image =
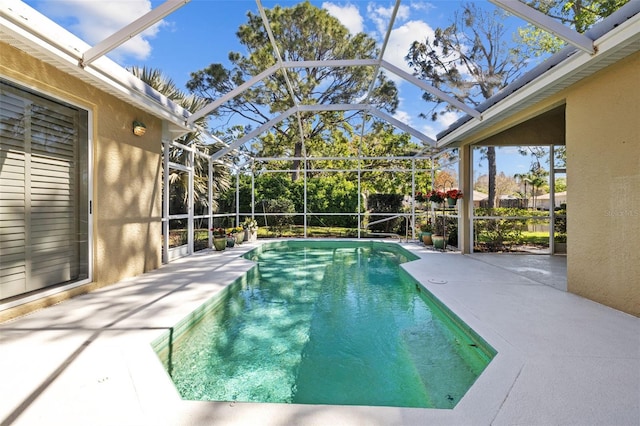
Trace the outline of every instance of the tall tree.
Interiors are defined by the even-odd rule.
[[[290,69],[285,72],[281,70],[225,103],[216,112],[221,116],[237,115],[250,123],[246,129],[264,124],[276,114],[292,107],[294,103],[308,105],[319,104],[356,103],[366,95],[373,79],[377,78],[376,86],[369,100],[377,107],[392,113],[398,105],[397,87],[380,72],[376,77],[374,67],[344,67],[334,68],[315,66],[308,68]],[[374,39],[363,33],[353,35],[334,17],[306,1],[289,8],[278,6],[265,11],[283,61],[312,61],[377,58],[379,50]],[[260,15],[248,12],[248,23],[241,25],[236,35],[248,53],[231,52],[228,57],[231,65],[229,69],[217,62],[192,74],[187,86],[189,90],[210,101],[219,98],[278,62]],[[359,113],[329,111],[320,113],[301,113],[303,126],[298,125],[297,116],[292,116],[272,128],[269,134],[260,138],[259,155],[292,155],[299,158],[303,153],[303,142],[307,154],[321,150],[336,132],[351,132],[349,118]],[[292,168],[297,171],[291,176],[294,180],[299,177],[300,161],[294,161]],[[293,89],[293,97],[289,94],[287,80]]]
[[[547,177],[549,174],[545,169],[541,168],[536,168],[532,166],[530,170],[526,173],[516,174],[513,176],[520,181],[520,183],[524,184],[524,189],[523,193],[526,198],[530,197],[527,191],[527,185],[531,190],[530,196],[533,202],[532,206],[535,211],[536,207],[536,198],[538,194],[538,189],[542,187],[547,184]]]
[[[502,196],[510,196],[517,192],[518,188],[518,185],[514,177],[508,176],[503,172],[500,172],[496,177],[496,195],[498,200]]]
[[[489,11],[478,8],[474,3],[468,3],[455,13],[451,25],[445,28],[436,28],[433,38],[414,42],[411,46],[406,59],[416,75],[429,82],[435,87],[465,103],[476,106],[493,95],[519,76],[527,65],[519,56],[518,47],[510,47],[505,40],[506,30],[503,23],[505,16],[501,10]],[[422,98],[431,104],[431,111],[420,115],[436,120],[440,114],[452,111],[457,111],[455,107],[426,92]],[[489,207],[494,207],[496,167],[495,147],[488,147],[485,154],[488,162],[489,192]]]

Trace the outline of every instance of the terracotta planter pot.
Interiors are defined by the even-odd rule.
[[[432,245],[433,243],[432,237],[432,233],[430,232],[423,232],[421,236],[422,242],[426,245]]]

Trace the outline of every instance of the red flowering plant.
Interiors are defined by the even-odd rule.
[[[459,199],[463,198],[463,193],[457,189],[453,189],[446,191],[446,198],[455,199]]]
[[[437,190],[433,190],[429,192],[428,191],[427,196],[428,200],[435,203],[443,203],[446,197],[446,193],[442,191]]]
[[[424,202],[428,200],[428,199],[425,194],[419,191],[418,193],[417,191],[414,197],[414,198],[416,202]]]

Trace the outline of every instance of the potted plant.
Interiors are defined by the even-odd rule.
[[[434,208],[440,208],[442,203],[445,201],[446,196],[445,192],[437,190],[433,190],[427,193],[427,198],[434,204]]]
[[[235,235],[231,233],[231,231],[226,234],[226,246],[229,248],[231,248],[235,246],[236,239]]]
[[[446,193],[445,193],[448,203],[449,206],[455,206],[457,202],[457,200],[463,198],[463,193],[457,189],[453,189],[446,191]]]
[[[242,224],[242,228],[244,229],[244,241],[255,241],[257,238],[257,231],[258,227],[257,222],[255,219],[248,217],[247,216]]]
[[[422,222],[420,226],[421,233],[420,236],[421,241],[426,245],[432,245],[433,243],[432,239],[433,227],[431,223],[431,219],[429,219],[425,222]]]
[[[226,238],[226,231],[222,228],[211,228],[210,230],[213,235],[213,245],[216,251],[222,251],[225,249],[227,241]]]
[[[444,235],[432,235],[432,240],[434,248],[444,250],[445,246],[445,242]]]
[[[429,200],[428,199],[425,193],[419,191],[415,193],[414,198],[415,201],[421,208],[423,203]]]
[[[565,254],[567,253],[566,233],[556,233],[554,236],[554,253]]]
[[[231,229],[231,233],[232,235],[235,239],[235,244],[240,245],[244,240],[244,232],[243,227],[239,226]]]
[[[445,236],[445,224],[444,217],[436,217],[433,234],[432,237],[433,245],[435,249],[440,249],[444,250],[446,246],[445,239],[444,234]]]

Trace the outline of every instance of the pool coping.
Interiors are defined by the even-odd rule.
[[[616,377],[616,382],[598,388],[599,394],[626,392],[615,401],[600,401],[602,414],[589,412],[580,418],[580,410],[587,411],[594,401],[585,400],[582,388],[560,396],[561,407],[543,406],[544,414],[557,420],[570,419],[596,424],[605,415],[621,424],[633,424],[640,416],[640,403],[633,399],[640,389],[640,375],[618,378],[621,369],[628,370],[639,363],[637,329],[638,319],[571,294],[559,291],[517,274],[459,254],[433,252],[416,243],[398,243],[421,258],[404,264],[403,268],[492,346],[497,355],[454,409],[444,409],[182,401],[150,345],[153,340],[254,265],[240,255],[267,241],[262,240],[222,252],[206,251],[176,261],[159,269],[0,325],[3,347],[0,353],[0,374],[12,385],[0,390],[3,406],[0,411],[3,424],[135,424],[176,425],[212,423],[221,424],[324,424],[332,422],[343,424],[507,424],[532,422],[530,418],[545,419],[535,407],[546,402],[536,378],[531,378],[531,370],[563,378],[562,374],[547,367],[557,355],[568,364],[585,362],[585,354],[561,353],[563,341],[539,335],[537,328],[531,331],[540,339],[531,343],[542,347],[535,353],[527,353],[528,336],[516,336],[519,319],[519,310],[508,311],[517,294],[533,295],[552,307],[575,316],[587,330],[604,326],[595,336],[576,336],[593,348],[587,363],[610,363],[597,378]],[[607,335],[609,325],[621,330],[615,338]],[[562,324],[558,324],[558,339],[567,340]],[[524,399],[531,406],[523,410],[517,407]],[[552,320],[541,316],[539,327]],[[476,277],[477,285],[467,283],[468,277]],[[564,378],[575,385],[575,374]],[[512,325],[501,315],[513,315]],[[46,357],[41,355],[43,344],[47,345]]]

